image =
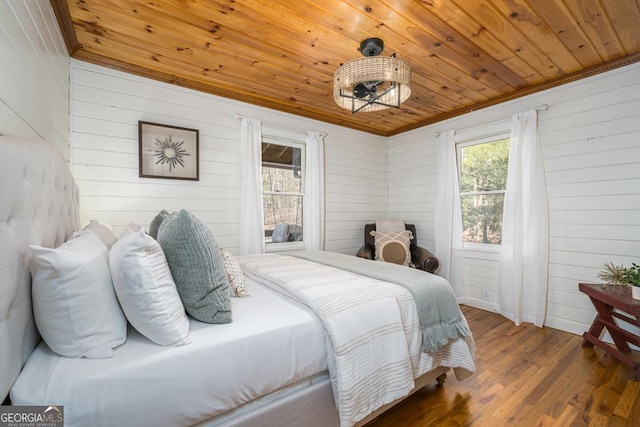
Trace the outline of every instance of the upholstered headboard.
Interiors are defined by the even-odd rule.
[[[29,252],[28,246],[32,244],[55,248],[79,227],[78,189],[71,175],[67,162],[53,146],[39,140],[0,136],[0,349],[0,399],[4,400],[26,360],[40,339],[34,322],[31,301],[31,277],[26,259]]]

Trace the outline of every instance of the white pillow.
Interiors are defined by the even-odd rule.
[[[91,220],[82,230],[89,230],[95,233],[106,246],[109,250],[117,240],[117,238],[110,228],[96,220]]]
[[[108,250],[104,243],[91,231],[76,232],[67,242],[55,249],[30,245],[31,253],[30,266],[32,277],[32,295],[35,322],[43,339],[54,352],[68,357],[107,358],[112,357],[114,348],[124,343],[126,339],[127,321],[118,303],[112,284],[108,261]]]
[[[164,254],[158,242],[146,233],[143,228],[131,223],[112,248],[109,254],[109,260],[115,291],[126,316],[134,328],[153,342],[160,345],[182,345],[190,342],[189,323],[183,306]]]

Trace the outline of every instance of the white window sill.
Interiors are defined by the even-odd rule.
[[[304,241],[297,241],[295,242],[288,242],[270,243],[266,243],[265,251],[268,253],[273,252],[278,252],[300,250],[305,250],[305,245]]]
[[[473,243],[463,243],[463,250],[468,250],[479,251],[484,252],[499,253],[501,249],[501,245],[495,244]]]

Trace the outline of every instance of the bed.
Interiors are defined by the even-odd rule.
[[[0,396],[10,395],[13,405],[64,405],[65,425],[195,425],[264,426],[277,425],[318,426],[363,425],[416,390],[453,370],[460,380],[474,371],[474,342],[470,335],[447,339],[445,343],[431,342],[424,331],[424,318],[431,314],[421,312],[412,290],[390,283],[382,270],[368,277],[344,255],[326,253],[285,255],[263,254],[236,257],[248,282],[249,298],[231,298],[233,322],[212,326],[189,317],[190,344],[177,346],[156,345],[128,324],[125,342],[114,349],[112,358],[65,357],[55,353],[41,338],[35,324],[31,296],[31,277],[26,260],[30,245],[57,248],[80,228],[77,188],[66,162],[54,148],[42,141],[0,136],[0,273],[1,359]],[[388,384],[381,386],[373,372],[381,366],[390,366]],[[396,306],[389,315],[379,315],[383,303],[390,301]],[[364,331],[378,335],[363,343],[353,336]],[[367,315],[366,304],[374,304]],[[460,312],[462,325],[469,327]]]

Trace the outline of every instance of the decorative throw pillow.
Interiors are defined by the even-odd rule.
[[[150,236],[139,226],[132,223],[112,248],[109,254],[109,262],[115,291],[121,306],[128,320],[136,330],[155,343],[161,345],[182,345],[190,342],[189,323],[164,254],[158,242]]]
[[[148,234],[155,239],[157,239],[157,236],[159,228],[164,219],[170,215],[167,211],[163,209],[157,214],[151,222],[149,226]]]
[[[110,228],[100,223],[96,220],[91,220],[83,229],[83,231],[89,230],[96,234],[109,250],[117,240],[117,238]]]
[[[222,248],[220,249],[224,263],[225,271],[230,284],[234,292],[235,296],[242,297],[249,296],[244,275],[238,262],[228,250]]]
[[[232,319],[231,310],[230,287],[224,267],[224,263],[217,243],[208,227],[185,209],[166,217],[160,226],[157,238],[164,252],[186,312],[198,320],[208,323],[230,323]]]
[[[382,233],[374,230],[370,232],[371,236],[375,237],[375,259],[378,260],[394,263],[406,266],[410,265],[411,260],[410,241],[413,237],[411,230],[405,230],[398,232],[392,232]]]
[[[104,244],[93,232],[86,230],[74,234],[71,239],[55,249],[31,245],[30,269],[32,276],[32,296],[35,322],[42,337],[47,344],[55,353],[69,357],[106,358],[112,357],[114,348],[124,343],[126,339],[127,321],[118,303],[112,283],[108,260],[108,250]]]
[[[287,242],[289,239],[289,232],[288,234],[289,225],[286,223],[279,223],[281,224],[276,224],[272,232],[271,241],[275,243],[276,242]]]

